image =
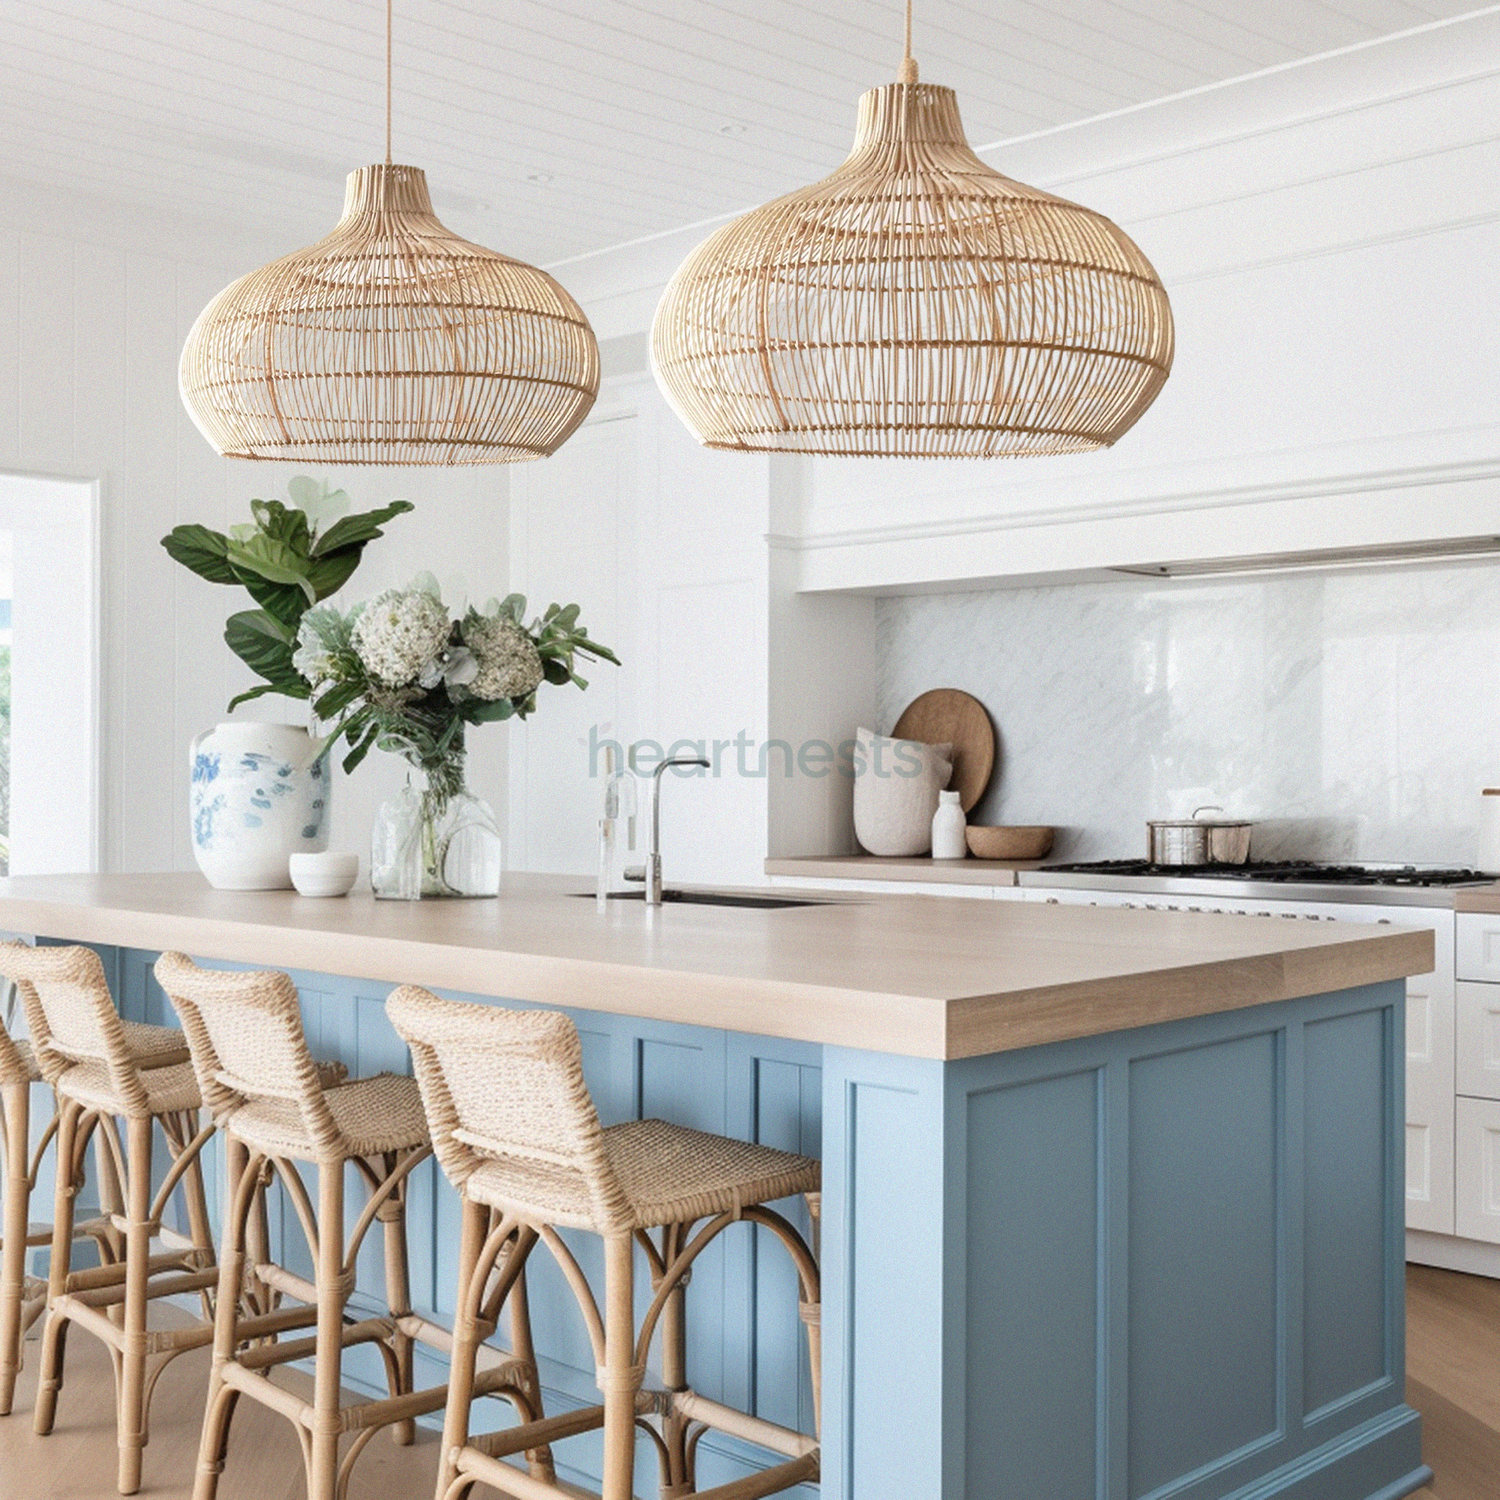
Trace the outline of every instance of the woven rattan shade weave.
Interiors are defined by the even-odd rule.
[[[831,177],[755,210],[716,232],[682,264],[661,298],[651,337],[656,380],[684,422],[707,447],[852,455],[987,457],[1083,451],[1113,444],[1151,404],[1171,370],[1174,326],[1166,293],[1150,264],[1127,235],[1100,214],[1003,177],[979,160],[966,143],[952,89],[903,81],[863,95],[854,150]]]
[[[188,411],[211,444],[224,456],[353,464],[462,465],[530,460],[550,455],[573,433],[593,404],[600,380],[597,342],[581,308],[556,281],[540,270],[454,236],[434,216],[423,171],[404,165],[376,165],[350,173],[343,217],[333,232],[315,244],[254,271],[221,292],[199,316],[182,351],[179,386]]]

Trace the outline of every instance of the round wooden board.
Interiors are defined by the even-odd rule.
[[[952,742],[954,768],[948,789],[960,791],[961,807],[966,813],[980,800],[990,782],[995,762],[995,734],[986,709],[976,698],[961,690],[945,688],[923,693],[903,710],[892,732],[892,737],[930,744]]]

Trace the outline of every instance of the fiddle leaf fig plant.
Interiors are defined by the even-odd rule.
[[[314,605],[338,591],[358,568],[365,545],[381,536],[386,523],[414,508],[408,501],[394,501],[373,511],[351,514],[348,494],[305,475],[288,481],[288,500],[251,500],[252,520],[219,532],[197,524],[178,525],[161,542],[173,559],[208,582],[245,587],[257,607],[230,615],[223,637],[235,655],[264,681],[232,699],[228,708],[273,692],[297,699],[308,699],[311,689],[292,661],[303,616]]]

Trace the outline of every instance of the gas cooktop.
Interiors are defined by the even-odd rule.
[[[1146,860],[1120,859],[1044,866],[1034,872],[1039,877],[1060,873],[1134,877],[1225,880],[1299,884],[1417,887],[1442,887],[1491,883],[1500,877],[1468,868],[1367,864],[1334,865],[1307,861],[1291,861],[1185,866],[1156,864]]]

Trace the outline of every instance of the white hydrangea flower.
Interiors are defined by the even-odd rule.
[[[417,681],[430,661],[445,648],[451,626],[446,610],[440,601],[424,590],[387,590],[369,602],[352,630],[352,643],[356,652],[371,676],[388,687],[402,687]]]
[[[318,638],[310,633],[305,626],[299,632],[299,645],[292,658],[293,668],[314,688],[331,677],[332,657]]]
[[[463,638],[479,663],[479,670],[468,686],[475,697],[490,700],[525,697],[536,689],[543,679],[542,661],[534,643],[522,626],[507,616],[471,616],[463,624]]]

